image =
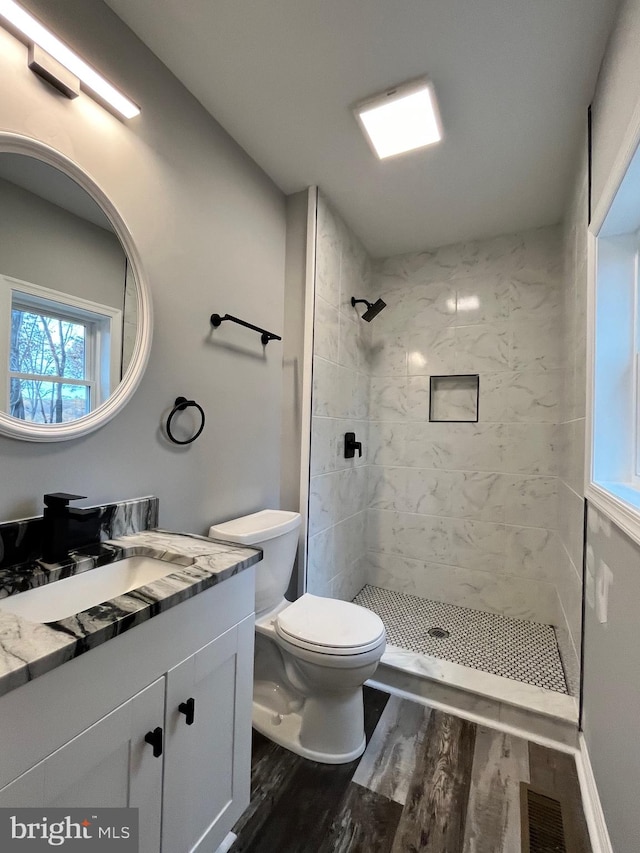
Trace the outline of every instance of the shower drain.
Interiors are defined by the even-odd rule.
[[[438,627],[433,627],[428,630],[428,635],[434,638],[440,639],[444,639],[450,637],[450,632],[444,628]]]

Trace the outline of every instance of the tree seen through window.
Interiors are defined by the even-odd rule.
[[[80,322],[51,314],[14,306],[12,312],[10,356],[10,414],[14,417],[38,423],[60,423],[74,420],[90,411],[90,389],[86,381],[86,326]]]

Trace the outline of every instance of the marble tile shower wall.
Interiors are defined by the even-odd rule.
[[[562,407],[563,378],[561,342],[562,278],[562,229],[548,228],[374,262],[371,295],[384,298],[388,306],[371,325],[369,440],[368,583],[512,616],[557,623],[559,615],[556,589],[559,547],[557,529],[560,452],[558,428]],[[429,423],[429,378],[432,374],[480,374],[479,423]]]
[[[309,533],[307,583],[309,592],[349,600],[364,586],[366,579],[366,534],[368,438],[369,358],[370,325],[362,321],[350,302],[352,296],[367,298],[370,288],[370,260],[358,240],[332,211],[323,197],[318,198],[316,242],[316,286],[314,332],[312,420],[309,509]],[[344,433],[353,431],[363,447],[362,457],[344,459]]]
[[[558,528],[560,543],[557,583],[560,600],[568,628],[568,637],[560,636],[564,659],[573,657],[576,673],[581,642],[582,568],[584,495],[584,460],[586,401],[587,264],[586,255],[586,242],[588,221],[587,182],[587,156],[585,147],[578,169],[570,206],[565,219],[564,234],[564,258],[565,280],[562,341],[563,345],[563,407],[561,412],[559,444],[561,448],[561,460],[559,470],[559,515]]]

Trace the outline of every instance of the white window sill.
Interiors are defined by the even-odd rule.
[[[640,546],[640,490],[628,483],[612,482],[590,483],[586,489],[586,497],[590,503],[603,513]]]

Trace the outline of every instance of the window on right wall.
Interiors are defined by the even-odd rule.
[[[606,209],[598,208],[590,227],[590,252],[594,298],[592,316],[593,337],[591,431],[591,476],[586,496],[606,511],[635,539],[640,541],[640,196],[640,147],[624,169],[615,191],[610,191]]]

